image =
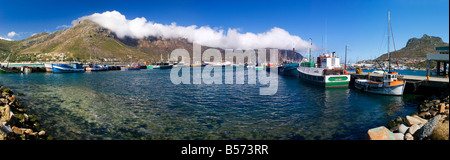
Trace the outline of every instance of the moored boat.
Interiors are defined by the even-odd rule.
[[[265,66],[264,65],[260,63],[256,63],[255,68],[254,66],[255,70],[264,70]]]
[[[68,73],[83,72],[85,71],[81,64],[74,62],[73,62],[69,64],[52,64],[52,69],[53,73]]]
[[[287,55],[287,52],[285,52],[285,55],[284,62],[276,68],[278,68],[278,74],[282,75],[283,76],[292,76],[296,77],[300,74],[299,73],[297,70],[298,66],[299,68],[299,63],[295,62],[291,62],[293,61],[291,59],[290,61]],[[295,49],[294,47],[291,53],[296,54]]]
[[[383,75],[381,80],[375,78],[377,77],[372,77],[372,79],[357,79],[355,81],[355,88],[360,90],[363,91],[376,94],[389,95],[394,95],[399,96],[403,95],[404,89],[406,84],[406,80],[400,80],[398,77],[398,73],[396,72],[391,71],[391,65],[389,48],[389,44],[390,34],[389,36],[390,28],[390,14],[388,11],[388,38],[387,43],[388,41],[387,47],[388,59],[389,63],[388,66],[388,70],[387,72],[383,71],[374,72]],[[375,80],[371,80],[373,79],[377,79]]]
[[[348,87],[350,80],[350,76],[345,69],[340,66],[340,61],[338,57],[336,57],[334,52],[317,57],[317,64],[311,60],[311,46],[309,52],[309,61],[302,62],[297,69],[299,73],[299,77],[302,81],[327,88],[335,88]],[[310,41],[311,45],[312,47],[312,43]]]
[[[53,72],[53,70],[52,63],[44,63],[44,66],[46,70],[46,72]]]
[[[404,80],[399,80],[398,77],[398,73],[396,72],[389,72],[383,74],[382,80],[378,80],[362,79],[356,79],[355,82],[355,88],[360,90],[366,92],[385,95],[403,95],[404,89],[406,84]]]
[[[173,68],[173,64],[165,62],[161,62],[159,66],[159,69],[172,69]]]
[[[14,73],[12,71],[5,67],[1,66],[0,67],[0,73]]]
[[[139,63],[135,62],[137,63],[132,63],[126,66],[121,68],[121,70],[129,71],[132,70],[140,70],[140,66]]]
[[[108,67],[104,67],[96,65],[91,65],[93,66],[88,66],[90,67],[86,68],[86,72],[90,72],[101,71],[107,71],[108,69]]]
[[[9,65],[9,59],[12,53],[12,51],[5,60],[4,63],[6,63],[6,66],[3,66],[3,64],[0,64],[0,73],[14,73],[14,71],[12,71],[9,67],[8,69]]]
[[[299,75],[299,71],[298,73],[297,69],[299,66],[299,64],[297,63],[286,63],[282,64],[282,65],[278,67],[278,72],[280,75],[287,76],[297,76]]]
[[[108,67],[106,66],[101,66],[93,64],[89,65],[85,70],[88,72],[97,71],[107,71],[108,69]]]
[[[180,62],[175,64],[174,63],[173,68],[180,67],[187,67],[190,65],[183,62]]]
[[[302,62],[298,69],[299,77],[302,81],[327,88],[333,88],[348,87],[350,80],[350,76],[345,69],[341,69],[339,62],[339,58],[334,56],[334,52],[323,56],[319,56],[317,61],[319,65],[316,68],[314,62]]]

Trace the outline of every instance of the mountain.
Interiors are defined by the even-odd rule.
[[[416,38],[412,38],[407,41],[406,47],[403,48],[399,50],[397,50],[397,57],[408,58],[417,58],[422,57],[422,58],[426,57],[426,54],[435,53],[435,47],[442,46],[448,46],[449,44],[442,41],[441,37],[429,36],[425,34],[420,39]],[[386,53],[376,59],[377,60],[387,60],[387,53]],[[395,54],[393,50],[391,53],[390,51],[391,57],[391,58],[395,58]]]
[[[135,39],[128,37],[121,39],[117,37],[115,33],[89,20],[84,20],[74,24],[71,28],[49,33],[41,33],[33,35],[23,40],[17,41],[12,41],[0,40],[0,59],[3,51],[3,57],[12,49],[18,58],[15,59],[26,61],[39,61],[39,59],[31,58],[37,54],[52,53],[63,54],[63,57],[70,57],[71,59],[80,61],[92,59],[117,59],[123,62],[137,61],[144,62],[158,61],[162,58],[166,60],[168,56],[173,50],[178,48],[185,49],[189,52],[192,58],[192,44],[185,39],[167,39],[160,37],[148,37],[140,39]],[[301,60],[303,57],[299,54],[292,54],[292,51],[288,51],[280,50],[279,53],[287,52],[289,59]],[[208,47],[202,46],[202,52],[207,49],[212,47]],[[279,58],[284,57],[284,54],[279,54]],[[223,55],[225,50],[220,49]]]
[[[0,39],[0,53],[9,52],[10,52],[11,46],[15,45],[18,42],[8,40]]]

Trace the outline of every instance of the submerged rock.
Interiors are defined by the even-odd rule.
[[[10,89],[2,87],[0,89],[1,94],[0,101],[0,140],[46,140],[48,137],[44,131],[39,131],[39,124],[36,119],[32,116],[25,113],[26,109],[17,101],[19,101]]]

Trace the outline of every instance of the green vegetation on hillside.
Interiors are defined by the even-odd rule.
[[[429,36],[425,34],[424,34],[422,38],[418,39],[419,38],[413,38],[409,39],[405,47],[401,49],[396,51],[397,57],[408,58],[413,58],[426,57],[426,54],[435,53],[436,53],[435,48],[435,47],[444,46],[448,46],[449,44],[442,41],[441,37]],[[376,59],[378,60],[386,60],[387,58],[387,53],[386,53],[381,56]],[[391,52],[391,58],[396,56],[395,55],[394,51]]]

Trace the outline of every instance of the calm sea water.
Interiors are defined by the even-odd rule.
[[[389,120],[415,112],[416,100],[421,98],[415,95],[393,96],[374,95],[347,88],[341,89],[326,89],[303,83],[297,78],[279,76],[278,92],[273,96],[259,95],[259,88],[264,85],[232,84],[213,85],[201,84],[197,85],[191,84],[173,85],[170,80],[170,70],[141,70],[139,71],[114,71],[87,73],[54,74],[50,73],[15,74],[0,74],[0,84],[9,87],[16,93],[24,93],[19,98],[29,109],[31,114],[36,115],[47,132],[57,139],[156,139],[160,140],[171,139],[254,139],[258,140],[299,139],[317,139],[321,140],[340,139],[364,139],[368,129],[387,124]],[[247,74],[239,72],[235,74]]]

